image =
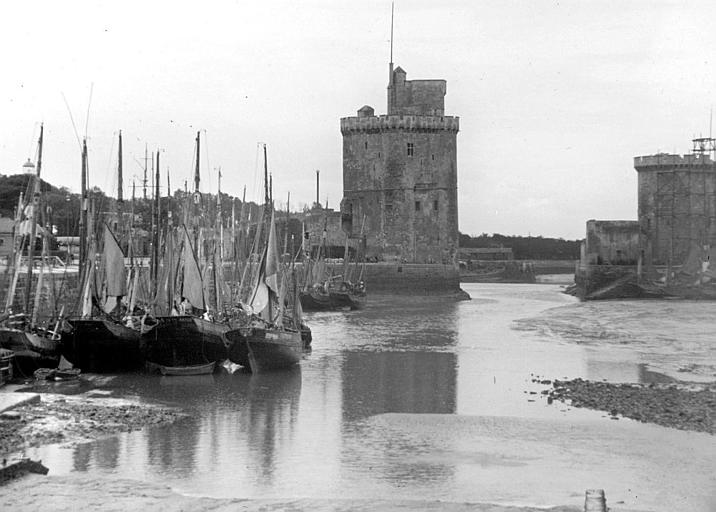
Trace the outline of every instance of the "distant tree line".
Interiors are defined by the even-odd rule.
[[[81,194],[72,192],[66,187],[56,187],[41,179],[41,190],[47,225],[54,226],[56,236],[79,236]],[[28,174],[0,175],[0,216],[13,218],[20,194],[27,195],[30,177]],[[187,194],[178,188],[171,197],[161,196],[162,224],[168,221],[168,212],[171,211],[172,222],[175,226],[184,223],[186,206],[189,206],[189,216],[192,212],[191,193]],[[140,193],[134,201],[129,197],[124,200],[122,207],[125,216],[134,211],[134,228],[151,231],[154,202],[152,198],[144,199]],[[107,196],[99,187],[93,187],[88,191],[96,213],[99,219],[105,218],[105,214],[117,213],[117,199]],[[239,222],[242,205],[242,200],[221,192],[221,215],[223,226],[231,226],[232,207],[235,203],[235,218]],[[217,194],[202,193],[201,212],[207,223],[213,224],[219,215]],[[291,218],[288,224],[288,240],[293,234],[295,243],[300,244],[302,237],[302,227],[300,219]],[[261,210],[260,205],[247,201],[244,207],[244,219],[256,224]],[[286,240],[286,211],[276,211],[276,221],[280,241]],[[166,194],[166,189],[161,192]]]
[[[478,236],[472,236],[460,233],[459,238],[459,246],[466,248],[497,248],[501,247],[512,248],[514,259],[557,260],[579,259],[581,240],[565,240],[561,238],[553,238],[526,236],[510,236],[495,233],[491,235],[484,233]]]

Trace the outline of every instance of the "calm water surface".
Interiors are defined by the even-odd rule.
[[[714,303],[639,301],[581,303],[561,293],[558,285],[466,284],[473,300],[455,303],[439,298],[373,297],[365,311],[346,313],[315,313],[306,319],[313,330],[313,349],[295,370],[254,376],[241,372],[196,377],[118,376],[103,387],[112,394],[184,407],[190,416],[174,425],[144,430],[70,448],[44,447],[35,452],[55,473],[96,472],[166,484],[183,493],[216,497],[265,498],[310,497],[435,499],[537,505],[582,504],[584,488],[605,487],[609,501],[640,510],[716,510],[716,451],[712,436],[642,424],[628,420],[612,421],[601,412],[574,410],[562,404],[547,405],[532,378],[578,377],[619,382],[716,381],[716,346],[710,333],[716,332]]]

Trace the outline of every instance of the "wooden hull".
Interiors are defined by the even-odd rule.
[[[145,346],[139,331],[119,323],[103,319],[71,319],[67,320],[73,328],[71,332],[63,334],[62,355],[76,367],[85,372],[93,372],[97,373],[125,371],[138,369],[144,364]]]
[[[227,323],[215,322],[187,315],[182,316],[164,316],[156,318],[157,323],[151,331],[143,335],[147,348],[147,360],[163,366],[189,366],[222,361],[228,358],[229,343],[224,334],[231,328]]]
[[[227,333],[227,338],[234,343],[230,352],[231,361],[250,369],[252,373],[288,368],[300,362],[303,350],[303,341],[300,332],[284,330],[257,328],[234,329]]]
[[[34,333],[12,328],[0,327],[0,347],[14,351],[13,365],[15,377],[31,377],[36,369],[43,368],[56,368],[59,362],[60,350],[60,342]]]
[[[331,301],[335,304],[338,309],[353,310],[361,309],[363,307],[365,300],[365,295],[358,295],[347,292],[339,291],[331,291],[330,293]]]
[[[213,373],[216,362],[212,362],[202,365],[182,366],[176,367],[164,366],[160,366],[161,375],[172,376],[186,376],[205,375]]]
[[[354,310],[362,308],[365,299],[365,295],[361,296],[342,291],[331,291],[327,293],[312,291],[301,292],[299,296],[303,310],[306,311],[343,311]]]

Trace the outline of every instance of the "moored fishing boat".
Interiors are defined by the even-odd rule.
[[[134,307],[135,300],[130,299],[128,307],[121,299],[127,294],[124,255],[109,227],[105,225],[104,232],[103,260],[105,300],[100,299],[95,288],[95,265],[93,256],[89,257],[86,267],[81,303],[82,316],[66,319],[71,328],[63,333],[62,355],[75,366],[86,372],[113,372],[139,369],[143,365],[145,354],[145,344],[141,333],[153,328],[153,320],[147,316],[143,310]],[[104,301],[104,307],[97,306]]]
[[[235,324],[234,319],[225,313],[225,286],[222,273],[223,265],[221,259],[222,249],[214,231],[210,240],[205,241],[200,208],[202,199],[199,190],[200,137],[197,132],[196,151],[195,187],[192,197],[193,214],[189,215],[190,205],[186,206],[185,223],[180,227],[176,243],[172,232],[168,231],[165,239],[164,254],[154,302],[157,325],[144,337],[147,344],[147,360],[153,363],[166,366],[196,365],[227,360],[230,343],[224,335]],[[178,257],[174,254],[174,243],[179,246]],[[207,245],[213,249],[210,258],[206,249]],[[191,232],[187,226],[191,219],[193,225]]]
[[[273,328],[269,326],[255,325],[232,330],[227,333],[227,338],[233,342],[230,354],[232,362],[250,369],[254,373],[291,367],[300,362],[303,351],[303,342],[299,331]]]
[[[291,268],[292,286],[288,283],[288,269],[284,267],[281,273],[276,236],[275,221],[271,197],[269,192],[266,150],[264,145],[264,170],[265,206],[263,223],[268,223],[268,231],[264,242],[259,241],[261,230],[257,230],[257,239],[255,244],[256,254],[260,254],[258,269],[247,305],[251,316],[244,325],[229,330],[225,335],[231,343],[229,354],[231,361],[250,369],[254,373],[270,370],[287,368],[300,362],[304,346],[302,334],[306,332],[310,344],[310,331],[302,321],[295,268]],[[289,295],[289,289],[293,292]]]
[[[55,317],[55,327],[53,331],[47,326],[53,319],[40,314],[40,309],[47,304],[50,287],[44,279],[45,271],[48,266],[48,230],[38,226],[38,219],[42,219],[42,224],[46,227],[40,187],[40,176],[42,165],[42,152],[44,128],[41,125],[38,146],[38,153],[36,173],[31,175],[28,185],[27,203],[23,202],[22,194],[19,201],[14,226],[14,255],[11,259],[11,279],[7,289],[4,310],[0,319],[0,347],[14,352],[13,362],[18,375],[22,377],[31,375],[38,368],[56,366],[59,360],[59,350],[60,336],[56,333],[59,320]],[[23,312],[14,313],[16,291],[21,273],[25,273]],[[42,238],[41,258],[37,278],[33,280],[33,274],[38,231]],[[23,269],[22,260],[26,252],[28,262]],[[53,278],[49,273],[48,281]]]

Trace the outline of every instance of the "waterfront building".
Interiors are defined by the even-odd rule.
[[[341,118],[340,125],[343,141],[343,229],[352,237],[366,236],[368,257],[372,261],[455,264],[458,245],[457,163],[457,134],[459,130],[459,117],[445,115],[444,101],[446,90],[446,80],[407,80],[405,70],[389,64],[389,81],[387,89],[387,115],[375,115],[373,108],[367,105],[359,109],[356,116]]]
[[[640,229],[640,243],[644,263],[648,265],[681,265],[694,248],[716,245],[716,167],[712,158],[715,149],[714,138],[693,139],[693,153],[682,155],[662,153],[634,157],[634,167],[638,174],[638,218]]]

